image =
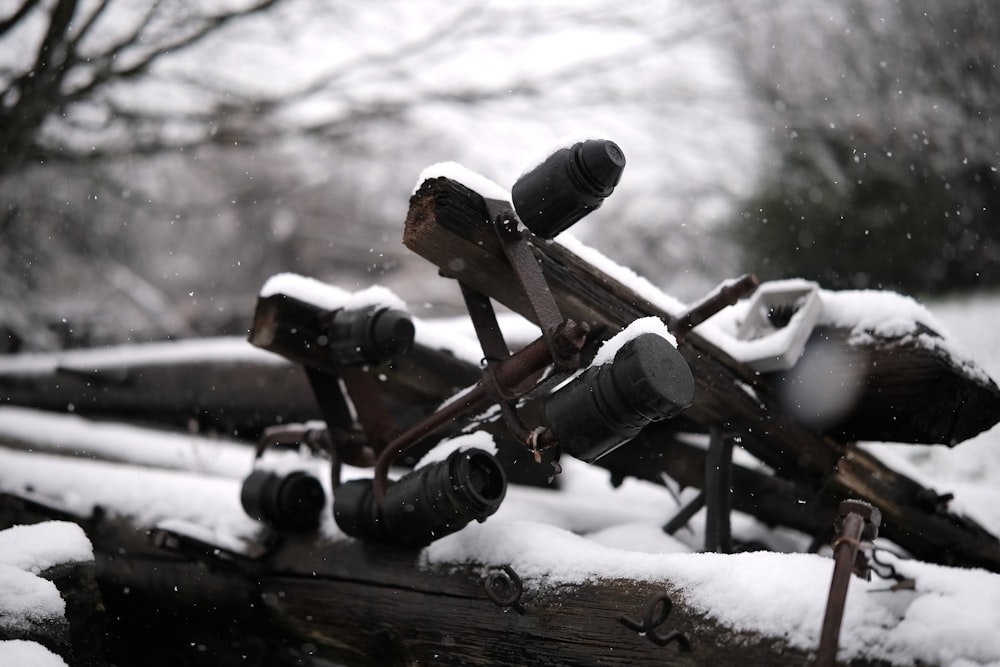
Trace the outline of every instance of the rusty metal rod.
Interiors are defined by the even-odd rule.
[[[752,293],[759,285],[759,280],[754,274],[745,274],[735,279],[725,281],[683,313],[668,322],[669,328],[680,344],[692,329],[711,317],[724,308],[734,304],[742,298]]]
[[[376,460],[373,476],[373,491],[376,502],[379,506],[383,505],[388,484],[388,470],[393,460],[409,447],[416,444],[447,423],[477,410],[485,409],[493,400],[482,380],[464,394],[458,396],[424,419],[410,427],[386,445]],[[553,362],[548,338],[544,336],[537,339],[510,357],[495,364],[495,378],[498,384],[514,393],[524,393],[529,387],[520,386]],[[560,327],[557,335],[581,342],[589,327],[585,324],[577,324],[567,320]]]
[[[844,518],[841,533],[834,541],[834,567],[817,655],[816,667],[831,667],[835,666],[840,633],[848,588],[866,519],[859,514],[850,511]]]

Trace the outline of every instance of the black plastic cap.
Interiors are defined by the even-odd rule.
[[[399,310],[388,309],[378,312],[371,328],[371,342],[378,357],[389,360],[399,358],[411,349],[415,337],[415,328],[411,318],[407,313]]]
[[[257,520],[265,522],[278,529],[294,531],[314,530],[319,524],[320,516],[326,501],[326,496],[320,481],[313,476],[302,471],[297,471],[284,475],[264,470],[256,470],[244,480],[241,492],[241,503],[248,515]]]
[[[519,178],[512,188],[512,203],[520,219],[534,234],[543,238],[552,238],[571,226],[601,205],[619,183],[625,164],[625,157],[619,146],[610,140],[595,139],[577,143],[571,147],[558,150],[539,165]]]
[[[604,198],[610,196],[621,178],[625,165],[625,155],[617,144],[609,140],[588,140],[575,147],[576,151],[575,156],[578,162],[581,176],[592,189],[595,195]]]
[[[447,460],[452,486],[463,502],[459,506],[469,517],[479,522],[483,522],[498,509],[506,493],[507,483],[505,472],[494,456],[483,450],[473,448],[466,450],[452,453]]]
[[[633,410],[651,421],[659,421],[673,416],[690,405],[693,400],[695,388],[693,375],[688,365],[676,348],[661,336],[654,334],[643,334],[631,340],[615,356],[610,376],[614,382],[617,393],[625,398]]]
[[[611,363],[591,368],[548,398],[544,410],[544,421],[566,452],[584,461],[592,462],[635,437],[649,423],[673,417],[691,404],[694,396],[694,378],[687,364],[675,347],[662,337],[654,334],[643,334],[629,341],[620,349]]]
[[[388,485],[382,508],[375,504],[372,480],[353,480],[339,486],[335,492],[333,512],[337,524],[346,534],[365,540],[393,543],[401,546],[422,547],[441,537],[460,530],[473,520],[481,522],[497,511],[506,493],[507,481],[503,468],[490,453],[479,449],[455,450],[443,461],[438,461],[412,471]]]
[[[414,342],[415,328],[409,314],[400,310],[374,306],[361,309],[343,309],[334,312],[327,327],[327,334],[330,340],[329,348],[335,361],[341,364],[368,365],[379,365],[399,358],[410,350]]]

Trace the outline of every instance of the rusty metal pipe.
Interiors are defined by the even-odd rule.
[[[849,582],[851,577],[865,524],[865,518],[855,512],[849,512],[844,518],[841,533],[834,541],[834,567],[817,656],[816,667],[833,667],[835,663]]]
[[[668,322],[669,329],[674,335],[680,344],[691,330],[726,307],[734,304],[743,298],[754,292],[759,285],[759,280],[754,274],[745,274],[735,279],[725,281],[683,313]]]

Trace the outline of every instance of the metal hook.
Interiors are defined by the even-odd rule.
[[[521,601],[523,594],[523,585],[520,578],[510,565],[505,565],[501,568],[492,570],[488,573],[484,586],[487,597],[495,604],[503,609],[513,608],[519,613],[525,613]]]
[[[691,645],[689,639],[679,631],[658,631],[659,626],[663,625],[672,610],[672,600],[666,592],[655,594],[649,599],[644,607],[641,621],[637,621],[624,615],[620,616],[619,621],[628,628],[648,637],[656,645],[663,646],[676,641],[682,651],[691,651]],[[656,616],[658,608],[660,613]]]

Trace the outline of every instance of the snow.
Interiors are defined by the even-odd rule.
[[[37,575],[57,565],[94,561],[93,549],[83,530],[77,524],[58,521],[51,521],[32,525],[16,526],[0,531],[0,629],[9,635],[26,634],[45,627],[65,625],[65,603],[54,583]],[[61,658],[35,642],[23,640],[0,641],[0,664],[46,667],[66,664]]]
[[[681,313],[686,309],[684,303],[667,294],[631,269],[615,262],[597,250],[585,244],[569,232],[564,232],[555,240],[549,243],[557,243],[609,276],[630,288],[640,296],[672,316]]]
[[[21,667],[66,667],[67,663],[62,658],[43,646],[35,642],[23,640],[2,640],[0,644],[0,664]]]
[[[615,335],[603,342],[590,365],[597,366],[612,362],[618,351],[629,341],[644,334],[654,334],[666,339],[672,346],[676,347],[676,340],[662,320],[657,317],[651,316],[635,320]]]
[[[428,565],[462,562],[511,565],[522,578],[539,585],[579,584],[602,577],[668,582],[677,588],[688,604],[719,622],[736,629],[785,639],[790,645],[808,650],[817,647],[832,570],[832,559],[815,554],[758,552],[727,555],[676,553],[689,550],[654,526],[644,523],[623,524],[597,532],[597,539],[532,520],[499,516],[437,541],[423,552]],[[976,665],[1000,661],[1000,586],[1000,576],[980,570],[966,570],[880,556],[894,565],[899,573],[916,580],[916,591],[889,591],[886,581],[852,579],[841,634],[841,658],[879,659],[904,666],[920,660],[928,664],[953,664],[962,659]],[[643,548],[626,550],[605,545],[615,532]]]
[[[81,517],[88,517],[98,505],[111,513],[131,517],[138,525],[155,526],[166,519],[179,519],[197,523],[226,536],[228,542],[249,545],[262,527],[243,512],[239,499],[241,481],[193,472],[134,467],[98,461],[0,449],[0,469],[4,470],[0,485],[3,491],[25,495],[56,506]],[[253,450],[247,450],[246,475],[250,470]],[[211,441],[204,441],[204,447],[211,447]],[[40,469],[44,469],[45,475],[37,474]]]
[[[453,161],[447,161],[431,165],[423,170],[420,174],[412,192],[415,194],[422,184],[427,180],[438,178],[446,178],[462,184],[485,198],[510,202],[510,192],[495,182]]]
[[[511,486],[497,514],[429,545],[421,554],[424,567],[436,568],[455,563],[510,564],[529,588],[582,583],[601,577],[627,577],[663,583],[686,603],[713,620],[810,650],[816,648],[832,569],[829,555],[802,553],[810,537],[788,530],[774,530],[739,512],[732,517],[736,539],[763,541],[776,551],[726,555],[697,553],[703,542],[703,512],[671,537],[660,528],[694,494],[628,478],[616,489],[603,469],[564,457],[560,491]],[[79,417],[0,407],[0,441],[45,432],[45,451],[22,452],[0,447],[0,491],[19,493],[85,517],[97,507],[237,553],[247,550],[261,534],[261,526],[244,514],[239,503],[240,480],[254,467],[252,449],[236,442],[91,421]],[[1000,665],[1000,575],[879,555],[916,584],[912,590],[889,591],[890,581],[851,579],[841,638],[841,659],[879,659],[891,664]],[[943,339],[943,346],[972,349],[988,374],[1000,375],[1000,355],[991,326],[1000,318],[1000,298],[981,299],[961,308],[942,303],[926,307],[898,295],[875,295],[875,308],[862,306],[870,293],[822,293],[824,321],[855,329],[858,335],[922,335],[918,329],[901,323],[907,317],[940,332],[952,329],[967,337]],[[871,443],[864,445],[893,467],[940,492],[954,492],[951,507],[1000,534],[1000,433],[995,429],[955,448]],[[0,537],[0,604],[26,622],[60,615],[55,589],[32,573],[55,559],[88,557],[91,553],[81,537],[44,524],[28,539],[22,527]],[[349,302],[387,303],[393,299],[377,289],[357,296],[286,276],[269,287],[306,296],[334,307]],[[329,491],[326,463],[306,452],[268,451],[257,465],[314,472]],[[481,356],[466,324],[416,321],[430,344],[466,345],[470,356]],[[471,433],[443,442],[421,461],[421,465],[443,458],[456,447],[496,448],[486,433]],[[705,325],[724,334],[734,331],[744,304],[736,305]],[[640,320],[619,334],[619,343],[643,331],[665,335],[662,321]],[[320,534],[329,539],[346,539],[325,511]],[[9,652],[36,649],[0,642],[0,664],[11,664]],[[521,337],[531,337],[532,328],[519,318],[508,321]],[[370,471],[346,467],[344,478],[370,476]],[[20,545],[43,544],[47,549],[24,554]],[[599,352],[599,359],[613,356],[615,342]],[[126,460],[140,464],[139,469],[114,462]]]
[[[0,626],[23,632],[30,631],[33,627],[56,621],[64,617],[65,605],[54,583],[11,565],[0,563]]]
[[[30,573],[38,574],[55,565],[93,560],[94,556],[92,547],[82,528],[73,523],[52,521],[31,525],[15,526],[0,532],[0,563],[15,567]]]
[[[188,434],[139,428],[119,423],[94,421],[71,415],[45,413],[25,408],[0,406],[0,437],[8,441],[31,443],[33,448],[69,456],[85,454],[113,461],[126,461],[140,465],[175,470],[184,470],[239,479],[248,473],[250,466],[245,444],[222,439],[212,441]],[[269,456],[279,456],[275,451]]]
[[[281,273],[273,276],[266,281],[259,293],[259,297],[267,297],[279,294],[283,294],[327,310],[363,308],[373,306],[378,306],[406,310],[405,302],[388,289],[377,285],[355,292],[350,292],[312,278],[292,273]]]
[[[156,364],[166,365],[209,360],[279,364],[287,363],[278,356],[255,347],[244,338],[236,337],[219,337],[208,339],[195,339],[179,341],[120,345],[100,348],[80,349],[56,353],[27,353],[0,357],[0,367],[6,373],[21,375],[48,374],[60,369],[89,372],[94,370]]]
[[[923,347],[943,352],[952,363],[980,382],[987,383],[991,380],[965,348],[950,335],[947,328],[924,306],[911,297],[887,291],[865,290],[851,290],[835,291],[819,289],[822,310],[815,325],[840,328],[849,331],[848,342],[855,345],[870,343],[882,339],[894,339],[913,340]],[[711,343],[728,352],[736,359],[757,358],[768,352],[778,355],[787,347],[797,321],[794,316],[788,326],[779,329],[767,336],[751,340],[741,340],[740,325],[747,318],[752,299],[743,299],[735,305],[725,308],[696,328],[697,333]],[[798,278],[764,283],[759,289],[789,290],[807,290],[815,284]]]
[[[482,450],[495,455],[498,450],[492,436],[483,430],[443,440],[425,454],[414,467],[420,468],[433,463],[444,461],[453,451],[462,451],[473,448]]]

